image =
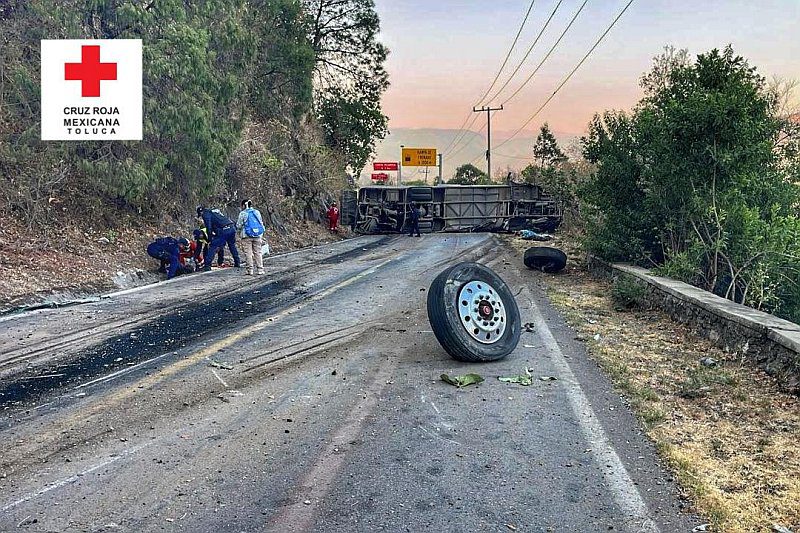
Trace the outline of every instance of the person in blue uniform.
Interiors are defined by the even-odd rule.
[[[204,271],[210,271],[212,261],[218,250],[227,244],[233,258],[235,267],[240,267],[240,258],[235,244],[236,238],[236,227],[235,223],[218,209],[210,209],[199,206],[197,208],[197,217],[202,218],[211,240],[208,251],[204,259]]]
[[[170,237],[160,237],[147,246],[147,254],[160,261],[160,265],[159,272],[167,272],[167,279],[171,279],[179,274],[185,273],[187,270],[182,267],[180,259],[181,253],[190,250],[190,244],[188,240],[184,238],[177,239]]]
[[[410,231],[409,236],[414,236],[415,231],[417,237],[420,237],[420,227],[419,229],[420,212],[419,208],[413,201],[410,205]]]
[[[205,257],[209,252],[210,239],[208,235],[208,230],[204,227],[198,228],[193,231],[193,238],[196,244],[195,248],[194,257],[195,262],[199,267],[204,261]],[[224,262],[224,247],[219,247],[217,254],[217,265],[221,267]]]

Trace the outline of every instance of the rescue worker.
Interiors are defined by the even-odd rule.
[[[263,237],[265,233],[265,229],[260,211],[254,208],[249,200],[243,200],[241,204],[242,209],[238,217],[236,225],[247,263],[246,268],[246,275],[253,275],[255,268],[256,274],[261,275],[265,274],[262,255]]]
[[[329,221],[329,231],[338,231],[339,209],[335,200],[328,209],[327,214]]]
[[[236,228],[234,223],[218,209],[209,209],[202,206],[197,206],[197,216],[203,219],[204,225],[208,232],[210,239],[210,243],[208,252],[204,259],[204,271],[210,271],[212,260],[217,251],[227,245],[233,257],[235,267],[240,268],[240,260],[237,248],[235,243],[236,239]]]
[[[208,254],[210,240],[207,229],[204,226],[193,230],[193,244],[194,254],[193,258],[199,270],[201,263],[204,263],[204,259]],[[224,262],[224,248],[220,247],[217,253],[217,265],[221,267]]]
[[[416,231],[416,237],[421,237],[420,232],[419,226],[420,212],[419,207],[413,202],[411,202],[410,207],[410,231],[409,236],[413,236]]]
[[[180,256],[182,252],[188,252],[190,249],[190,244],[188,240],[184,238],[176,239],[169,237],[160,237],[147,246],[147,254],[160,261],[160,265],[159,272],[167,272],[167,279],[171,279],[179,274],[187,273],[187,269],[181,266]]]

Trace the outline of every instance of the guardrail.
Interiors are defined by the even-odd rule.
[[[735,353],[764,369],[767,373],[775,378],[781,387],[796,394],[800,393],[800,325],[731,301],[682,282],[654,275],[647,269],[625,264],[611,264],[595,257],[589,257],[589,269],[594,273],[613,278],[626,277],[647,287],[647,304],[661,309],[668,313],[673,320],[687,325],[696,333],[707,338],[727,352]]]

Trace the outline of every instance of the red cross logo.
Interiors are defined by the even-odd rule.
[[[82,82],[82,97],[100,97],[100,84],[101,80],[117,80],[117,63],[100,63],[100,46],[94,45],[86,45],[82,47],[82,56],[81,63],[65,63],[65,80]]]

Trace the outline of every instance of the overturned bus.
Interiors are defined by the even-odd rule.
[[[441,232],[503,232],[530,229],[542,232],[552,231],[559,226],[562,220],[562,212],[557,202],[537,185],[511,183],[503,185],[443,185],[428,187],[415,186],[401,187],[380,186],[362,187],[356,192],[345,193],[342,199],[343,223],[351,225],[359,233],[373,234],[405,232],[409,230],[411,202],[420,207],[420,229],[422,233]]]

